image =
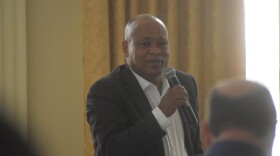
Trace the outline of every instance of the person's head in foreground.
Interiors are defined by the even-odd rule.
[[[202,126],[202,133],[204,142],[207,147],[209,146],[207,154],[212,155],[211,153],[215,153],[215,155],[219,155],[223,150],[227,151],[228,155],[235,155],[239,153],[250,155],[255,152],[259,155],[270,155],[275,135],[275,129],[277,120],[276,115],[276,110],[270,93],[266,87],[258,83],[246,80],[235,79],[233,80],[224,81],[216,85],[211,91],[208,97],[206,112],[206,119]]]

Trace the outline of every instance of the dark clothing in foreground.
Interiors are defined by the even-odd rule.
[[[225,141],[221,141],[216,143],[211,146],[203,156],[266,156],[264,152],[256,146],[253,145],[248,143],[237,141],[232,141],[229,140]]]
[[[37,154],[34,149],[20,134],[15,128],[5,121],[0,120],[0,156],[37,156]]]

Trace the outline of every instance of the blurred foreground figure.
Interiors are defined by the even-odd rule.
[[[31,146],[20,134],[17,130],[16,130],[8,123],[7,122],[0,119],[0,156],[37,156],[37,154],[35,154],[35,150]]]
[[[271,154],[275,133],[275,129],[277,121],[276,114],[276,110],[271,96],[267,88],[255,82],[244,80],[231,80],[222,82],[215,86],[208,96],[208,100],[206,112],[206,121],[203,123],[202,130],[203,139],[208,147],[207,151],[204,154],[204,156],[270,156]]]
[[[2,105],[4,103],[0,102],[0,156],[38,156],[38,154],[36,150],[34,148],[21,134],[9,121],[9,120],[5,114],[6,109],[3,108]],[[1,101],[1,97],[0,96],[0,101]]]

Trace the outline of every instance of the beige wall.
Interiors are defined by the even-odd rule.
[[[83,43],[82,34],[83,30],[82,23],[83,19],[82,15],[83,4],[83,0],[26,0],[27,40],[27,69],[28,111],[28,134],[42,154],[48,156],[84,156],[84,121],[83,68]]]

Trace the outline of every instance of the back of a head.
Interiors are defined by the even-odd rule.
[[[268,90],[263,86],[255,82],[244,80],[231,80],[222,83],[216,86],[212,91],[209,97],[208,102],[208,107],[207,117],[209,129],[213,136],[217,137],[222,132],[233,128],[252,132],[258,137],[264,137],[269,133],[275,130],[276,120],[276,112],[274,104],[271,96]]]

